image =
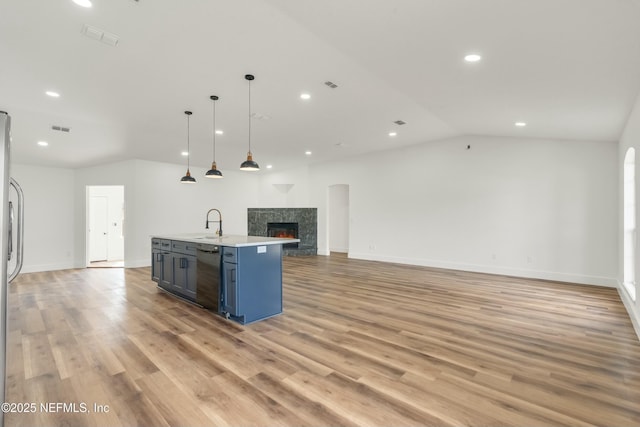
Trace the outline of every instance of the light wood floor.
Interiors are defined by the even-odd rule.
[[[322,426],[337,425],[394,426],[499,426],[640,426],[640,345],[615,289],[565,284],[353,260],[340,256],[324,257],[289,257],[284,260],[284,314],[246,326],[238,325],[161,292],[150,279],[150,269],[83,269],[21,275],[10,289],[7,376],[7,402],[36,402],[36,414],[6,414],[6,426],[65,425],[91,426],[144,425]],[[91,412],[96,404],[110,407],[108,413],[44,413],[40,403],[84,403]]]

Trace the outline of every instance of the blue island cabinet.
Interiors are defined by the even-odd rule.
[[[282,313],[282,244],[271,244],[267,245],[232,247],[226,246],[222,248],[222,287],[221,292],[222,314],[240,323],[244,324],[267,318]]]

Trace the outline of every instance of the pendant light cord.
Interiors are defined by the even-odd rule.
[[[249,127],[248,125],[249,133],[249,153],[251,153],[251,80],[248,80],[249,84],[249,97],[248,95],[249,103],[249,119],[248,117],[249,123]]]
[[[188,167],[188,171],[190,168],[190,114],[187,114],[187,121],[188,127],[187,132],[188,148],[187,153]]]
[[[215,156],[216,150],[216,102],[214,98],[213,103],[213,160],[214,164],[216,160]]]

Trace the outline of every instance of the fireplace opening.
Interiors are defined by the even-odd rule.
[[[267,225],[267,237],[292,238],[298,238],[298,223],[273,223],[269,222]],[[290,243],[283,244],[283,248],[298,248],[298,242],[294,242]]]

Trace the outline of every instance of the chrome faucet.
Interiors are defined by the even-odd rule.
[[[221,236],[223,235],[222,226],[222,218],[221,213],[218,209],[212,208],[214,209],[211,209],[207,212],[205,228],[209,230],[209,223],[212,222],[219,222],[219,228],[217,232],[218,235]],[[216,211],[217,212],[219,216],[219,220],[217,221],[213,220],[209,221],[209,216],[212,211]]]

